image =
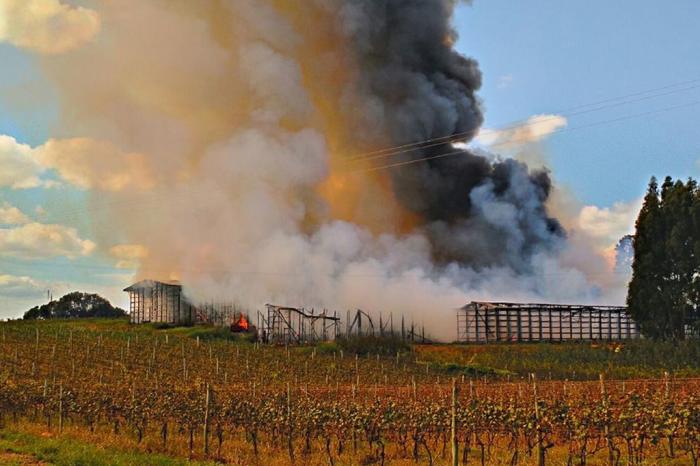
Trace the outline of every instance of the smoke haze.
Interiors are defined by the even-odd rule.
[[[73,184],[93,190],[96,204],[110,206],[93,218],[99,247],[126,263],[139,262],[139,277],[181,279],[187,293],[196,300],[231,299],[253,310],[268,302],[297,306],[403,314],[442,340],[455,338],[453,309],[472,299],[568,301],[600,301],[611,297],[607,272],[591,249],[584,232],[568,231],[565,202],[557,203],[551,175],[544,169],[533,170],[520,161],[458,147],[476,136],[484,118],[477,92],[482,82],[477,62],[453,50],[456,34],[450,25],[455,0],[150,0],[93,1],[90,6],[99,14],[101,29],[94,41],[68,53],[43,57],[42,65],[63,99],[63,113],[53,141],[39,149],[42,162]],[[408,147],[401,151],[376,151],[438,138],[437,142]]]

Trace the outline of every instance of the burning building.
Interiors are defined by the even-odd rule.
[[[207,303],[195,305],[184,296],[181,283],[175,282],[164,282],[153,280],[142,280],[124,289],[129,294],[130,308],[130,323],[166,323],[176,325],[190,325],[198,323],[205,323],[224,326],[228,324],[233,332],[245,332],[250,330],[249,318],[233,304],[213,303]]]
[[[458,38],[451,17],[460,3],[454,0],[229,0],[167,1],[122,0],[89,2],[101,18],[101,38],[76,51],[41,63],[66,108],[59,137],[42,147],[42,164],[55,163],[58,173],[95,193],[99,214],[120,222],[94,222],[98,244],[138,262],[140,276],[178,276],[194,309],[184,300],[180,286],[167,283],[130,287],[134,321],[197,321],[197,311],[209,297],[235,302],[251,310],[265,302],[292,303],[299,308],[379,309],[400,311],[407,321],[426,322],[428,332],[450,341],[456,337],[452,310],[463,303],[465,294],[485,299],[582,300],[617,284],[602,255],[590,254],[580,231],[568,235],[567,217],[556,210],[554,179],[547,169],[488,152],[471,143],[484,123],[479,63],[453,48]],[[232,308],[211,306],[206,318],[225,316]]]

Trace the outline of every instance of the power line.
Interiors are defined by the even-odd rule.
[[[685,92],[700,88],[700,84],[663,93],[644,96],[637,99],[624,101],[573,112],[571,111],[555,112],[554,116],[540,119],[536,121],[520,120],[499,128],[487,129],[482,130],[478,128],[469,131],[415,142],[354,155],[347,160],[348,163],[359,162],[396,155],[442,145],[451,142],[473,137],[477,135],[497,134],[501,132],[520,129],[538,125],[544,122],[557,120],[561,117],[570,117],[599,111],[639,102],[655,98],[662,97],[680,92]],[[626,97],[641,95],[650,91],[626,95],[620,98],[613,98],[591,104],[585,104],[572,109],[589,107],[603,103],[616,101]],[[668,89],[670,86],[666,86],[655,90]],[[689,82],[700,82],[699,79]]]
[[[655,110],[626,116],[571,128],[563,128],[552,131],[551,135],[569,131],[575,131],[605,124],[613,123],[674,110],[694,106],[700,104],[700,100],[688,103]],[[348,173],[356,173],[371,172],[433,160],[461,154],[464,155],[471,155],[464,150],[456,150],[445,153],[395,163],[382,166],[363,169],[349,170]],[[492,145],[495,147],[503,145],[511,144],[518,141],[515,139],[511,139]]]
[[[687,87],[692,84],[700,83],[700,78],[606,99],[569,108],[567,117],[584,113],[588,113],[659,97],[700,88],[700,84]],[[150,192],[150,199],[139,198],[130,200],[118,199],[100,203],[92,208],[88,207],[65,211],[62,216],[60,210],[54,210],[51,216],[62,221],[79,220],[88,213],[101,211],[106,208],[119,206],[123,209],[135,204],[154,203],[158,204],[161,197],[166,196],[171,197],[175,195],[191,195],[195,190],[189,188],[177,193],[170,191]],[[456,134],[387,148],[356,155],[356,161],[366,161],[410,152],[444,144],[460,136]],[[374,167],[345,171],[349,173],[372,172],[456,155],[464,153],[461,149],[426,157]],[[571,128],[563,128],[553,131],[553,134],[581,129],[671,110],[698,104],[692,101],[691,103],[623,117]],[[519,125],[515,124],[498,129],[484,130],[488,132],[499,132],[531,126],[559,117],[553,117]],[[511,138],[492,144],[492,148],[525,141],[515,138]],[[638,99],[625,101],[606,106],[599,105],[618,101],[639,96],[645,96]],[[645,95],[656,92],[681,87],[686,87],[659,94]],[[570,113],[574,110],[582,109],[588,107],[595,107],[581,112]],[[209,186],[200,186],[200,190]]]
[[[178,193],[160,191],[150,194],[151,198],[147,199],[142,198],[131,200],[115,199],[110,202],[103,202],[92,208],[82,208],[67,212],[67,215],[57,217],[62,220],[75,220],[87,213],[102,210],[108,207],[118,206],[125,208],[135,204],[143,205],[145,203],[158,203],[159,199],[164,196],[172,197]],[[689,103],[617,118],[593,123],[571,128],[571,127],[554,130],[551,134],[573,131],[606,124],[612,123],[686,107],[697,105],[697,101]],[[414,164],[425,161],[463,154],[464,150],[455,150],[448,152],[406,161],[398,162],[376,167],[346,170],[345,173],[352,173],[373,172],[390,168]],[[524,138],[513,137],[493,144],[490,147],[499,147],[520,142],[527,142]],[[178,194],[185,195],[190,195],[194,190],[190,188]],[[388,153],[377,158],[408,152]],[[412,150],[423,149],[432,146],[423,146]],[[207,186],[201,186],[200,190]],[[445,143],[440,143],[435,145],[441,145]],[[540,120],[539,123],[545,120]]]

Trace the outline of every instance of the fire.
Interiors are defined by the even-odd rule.
[[[231,326],[231,330],[235,332],[246,332],[248,331],[250,326],[248,321],[244,314],[241,313],[237,321]]]

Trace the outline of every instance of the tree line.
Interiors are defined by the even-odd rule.
[[[128,315],[122,308],[115,307],[106,299],[96,294],[85,293],[76,291],[67,294],[55,301],[31,308],[24,314],[23,319],[27,320],[38,319],[83,318],[101,317],[106,318],[124,317]]]
[[[690,178],[685,182],[667,177],[659,188],[656,178],[651,179],[636,224],[636,230],[633,241],[634,257],[632,268],[632,277],[628,290],[627,304],[631,315],[636,321],[644,335],[656,339],[682,340],[690,334],[698,332],[700,301],[700,190],[696,181]]]

